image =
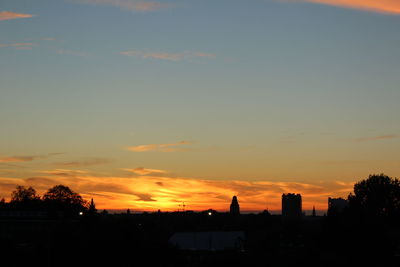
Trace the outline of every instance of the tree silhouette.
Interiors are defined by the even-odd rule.
[[[350,194],[348,198],[350,211],[354,213],[354,212],[360,215],[370,217],[387,217],[398,216],[400,213],[400,181],[396,178],[392,178],[384,174],[372,174],[367,179],[357,182],[354,186],[354,194]]]
[[[6,207],[6,203],[4,198],[3,197],[0,201],[0,210],[4,209]]]
[[[76,216],[81,212],[86,210],[86,203],[79,194],[73,191],[69,187],[62,185],[56,185],[48,190],[43,197],[44,202],[46,203],[47,207],[53,211],[63,212],[67,216]]]
[[[101,215],[105,215],[103,216],[108,215],[108,211],[104,209],[101,213]]]
[[[41,198],[36,194],[36,190],[32,187],[31,186],[27,188],[23,186],[18,186],[17,185],[16,190],[13,191],[11,195],[11,203],[20,202],[26,202],[39,200]]]
[[[71,204],[83,204],[83,200],[81,196],[73,191],[68,187],[63,185],[56,185],[48,190],[43,197],[44,200],[60,201],[61,202]]]
[[[41,203],[40,197],[41,196],[37,195],[36,190],[32,187],[17,186],[15,190],[11,193],[10,207],[14,209],[25,210],[35,210],[40,209]]]

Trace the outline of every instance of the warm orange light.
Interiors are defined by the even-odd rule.
[[[41,194],[49,188],[60,183],[70,187],[75,191],[80,193],[85,199],[95,198],[96,206],[100,209],[124,209],[154,211],[160,210],[165,211],[176,211],[182,209],[182,202],[185,202],[185,209],[195,211],[213,209],[220,211],[228,211],[233,194],[237,196],[242,211],[281,210],[281,194],[290,192],[302,194],[303,208],[311,210],[314,205],[319,210],[327,208],[327,197],[346,197],[352,190],[352,183],[338,182],[330,182],[314,184],[290,182],[219,180],[205,180],[188,178],[155,177],[141,176],[133,178],[115,177],[96,177],[72,170],[71,175],[66,175],[67,170],[63,170],[58,176],[51,172],[53,176],[24,179],[18,179],[4,178],[0,179],[0,185],[7,184],[7,186],[0,186],[0,195],[8,196],[15,187],[9,185],[31,185]]]

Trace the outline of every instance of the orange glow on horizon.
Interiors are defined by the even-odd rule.
[[[300,193],[302,197],[304,210],[311,210],[314,205],[317,210],[326,210],[328,197],[346,197],[352,190],[352,183],[335,182],[312,184],[293,182],[220,180],[205,180],[189,178],[154,177],[147,176],[129,177],[103,177],[91,176],[85,173],[74,171],[61,170],[44,172],[46,176],[25,179],[11,178],[1,178],[0,196],[9,196],[16,185],[33,186],[42,195],[47,189],[57,184],[63,184],[82,195],[85,200],[94,199],[98,209],[128,209],[142,211],[175,211],[182,209],[182,205],[184,201],[186,210],[200,211],[212,208],[218,211],[227,211],[234,195],[238,196],[241,211],[261,211],[265,209],[276,211],[281,210],[281,199],[282,193]]]

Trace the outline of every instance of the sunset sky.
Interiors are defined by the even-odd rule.
[[[280,210],[281,193],[302,193],[304,209],[326,209],[328,197],[347,197],[354,183],[373,173],[385,173],[393,178],[400,175],[400,1],[394,0],[158,0],[0,0],[0,196],[9,200],[11,192],[18,185],[33,186],[41,194],[54,185],[63,183],[87,199],[94,197],[98,209],[118,209],[175,211],[183,201],[188,210],[212,209],[227,211],[233,195],[237,195],[242,211]]]

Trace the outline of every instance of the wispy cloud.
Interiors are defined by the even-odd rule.
[[[51,154],[43,155],[24,156],[14,156],[4,157],[0,157],[0,163],[21,162],[27,162],[32,161],[38,159],[44,159],[49,157],[52,156],[63,154],[64,153],[49,153]]]
[[[40,45],[41,40],[42,41],[57,41],[57,39],[52,37],[46,37],[42,38],[32,38],[24,39],[24,41],[9,43],[0,43],[0,48],[10,47],[19,50],[31,50],[36,46]],[[67,54],[71,51],[59,49],[57,52],[60,54]],[[74,55],[77,55],[76,51]]]
[[[0,158],[0,163],[19,162],[23,162],[32,161],[37,158],[39,157],[37,156],[14,156],[10,157],[6,157]]]
[[[214,58],[215,56],[214,54],[201,52],[196,52],[186,51],[177,53],[157,52],[149,52],[138,50],[129,50],[120,52],[118,53],[121,55],[133,57],[139,57],[145,59],[156,59],[160,60],[179,61],[185,59],[196,58]]]
[[[152,169],[140,167],[132,169],[130,169],[124,168],[126,169],[121,169],[123,170],[134,173],[140,175],[144,175],[153,174],[151,175],[158,174],[164,174],[168,172],[164,170]]]
[[[45,38],[41,38],[40,40],[45,41],[57,41],[57,39],[53,37],[43,37]]]
[[[54,170],[40,171],[40,173],[48,174],[58,176],[63,176],[74,177],[78,175],[83,175],[88,173],[87,171],[79,170],[60,169],[56,169]]]
[[[124,10],[133,11],[147,12],[156,10],[164,8],[170,7],[170,4],[163,3],[154,1],[132,0],[78,0],[76,1],[85,4],[99,5],[116,7]]]
[[[16,172],[16,170],[10,169],[0,169],[0,174],[4,175],[5,174],[11,174]]]
[[[83,167],[97,165],[101,165],[111,163],[112,161],[111,159],[103,158],[90,158],[88,159],[76,161],[71,161],[55,163],[54,165],[56,165],[66,167]]]
[[[191,142],[185,141],[179,141],[181,142],[170,144],[152,144],[135,146],[127,147],[127,150],[135,152],[147,152],[151,151],[162,152],[170,152],[185,151],[185,150],[182,146],[191,144]]]
[[[343,159],[345,160],[334,160],[320,161],[319,163],[323,164],[324,165],[333,165],[331,166],[340,165],[353,165],[362,164],[366,164],[370,163],[370,161],[362,160],[347,160]]]
[[[286,0],[284,1],[297,2],[307,2],[321,4],[329,5],[362,10],[387,14],[400,14],[400,1],[396,0]]]
[[[372,141],[384,140],[391,139],[399,138],[399,135],[396,135],[393,134],[389,135],[385,135],[370,137],[363,137],[355,139],[353,140],[357,142]]]
[[[64,49],[58,49],[56,52],[57,54],[62,55],[69,55],[83,57],[88,57],[88,54],[84,52],[72,50]]]
[[[10,47],[20,50],[31,50],[32,48],[35,44],[33,43],[24,43],[20,42],[22,43],[14,43],[4,44],[0,44],[0,48],[6,47]]]
[[[34,15],[31,14],[17,13],[9,11],[3,11],[1,12],[0,13],[0,21],[16,19],[23,18],[30,18],[34,16]]]

